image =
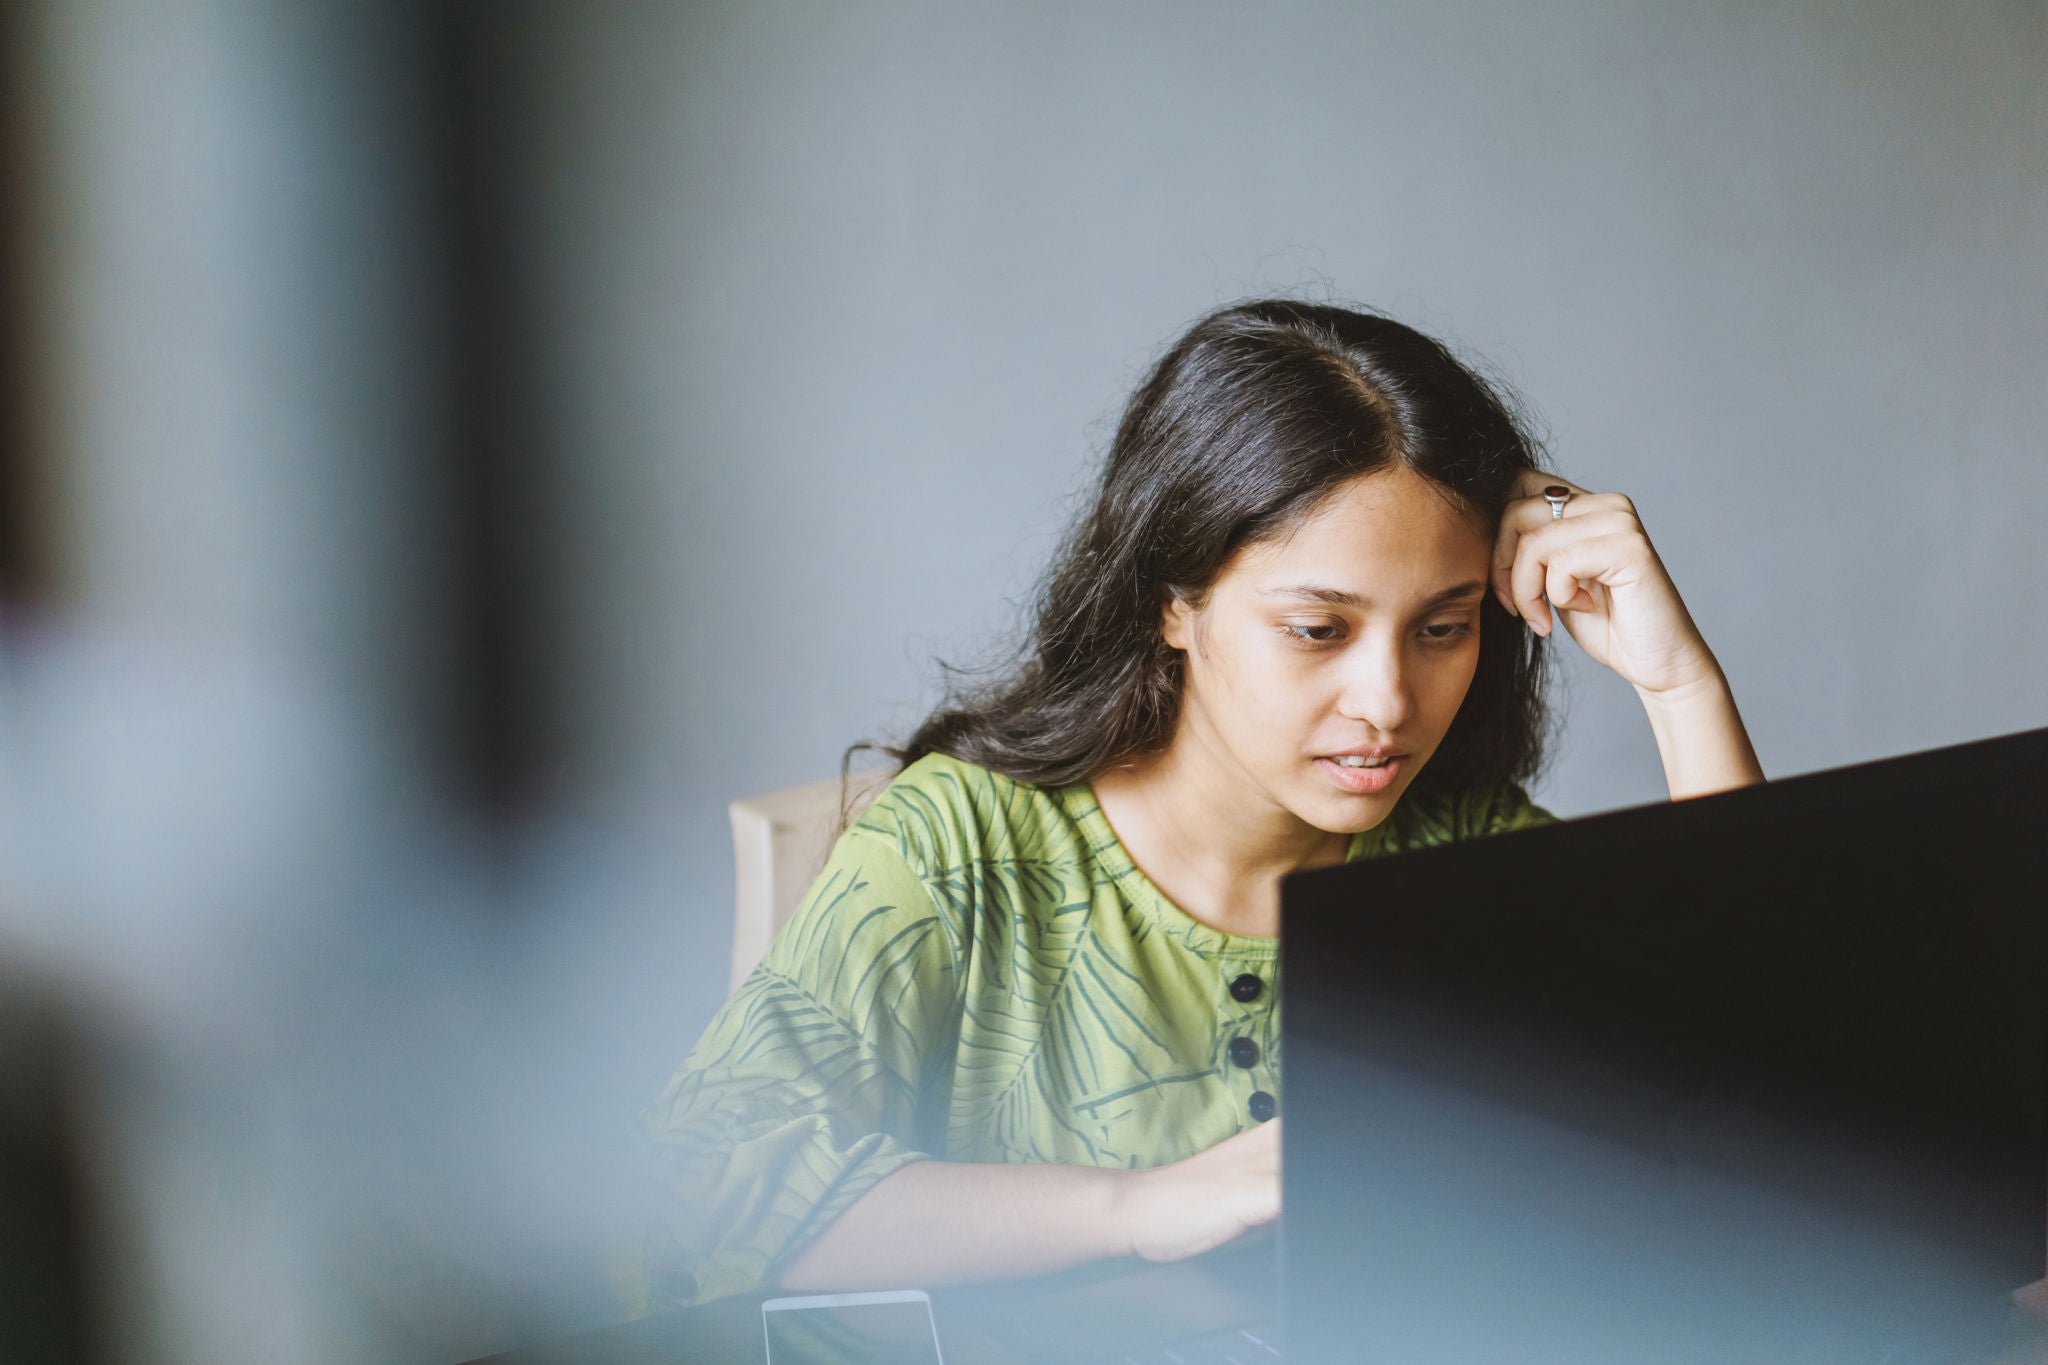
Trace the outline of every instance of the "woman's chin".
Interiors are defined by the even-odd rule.
[[[1334,798],[1320,792],[1314,801],[1297,807],[1297,813],[1310,825],[1329,834],[1354,835],[1376,828],[1392,814],[1398,798],[1398,788],[1387,793],[1367,796],[1341,795]]]

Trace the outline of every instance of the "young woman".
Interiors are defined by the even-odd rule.
[[[1046,579],[1025,661],[1012,677],[933,714],[900,752],[904,769],[843,837],[792,923],[715,1019],[648,1119],[671,1199],[646,1264],[649,1303],[693,1302],[764,1287],[845,1291],[1029,1274],[1114,1255],[1173,1260],[1219,1245],[1279,1213],[1278,880],[1283,874],[1547,821],[1522,790],[1540,760],[1542,654],[1556,626],[1634,685],[1648,713],[1674,799],[1762,780],[1728,687],[1625,496],[1587,492],[1537,469],[1532,445],[1496,394],[1434,341],[1386,318],[1324,306],[1273,300],[1223,308],[1189,330],[1131,398],[1093,505]]]

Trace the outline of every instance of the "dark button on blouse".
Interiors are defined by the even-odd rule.
[[[1277,1103],[1270,1093],[1263,1091],[1256,1091],[1249,1097],[1248,1110],[1251,1116],[1259,1123],[1272,1119],[1277,1111]]]
[[[659,1302],[669,1304],[686,1304],[697,1295],[699,1288],[698,1280],[683,1260],[680,1248],[667,1247],[655,1251],[651,1259],[651,1294]]]
[[[1228,1046],[1228,1055],[1233,1063],[1242,1068],[1250,1068],[1256,1064],[1260,1055],[1260,1048],[1254,1040],[1248,1037],[1238,1037],[1231,1040]]]
[[[1242,1003],[1249,1003],[1257,999],[1262,991],[1264,982],[1257,975],[1247,972],[1234,977],[1228,984],[1229,994],[1236,1000]]]

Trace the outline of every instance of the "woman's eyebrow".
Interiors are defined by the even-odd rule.
[[[1371,603],[1369,599],[1342,589],[1312,584],[1301,584],[1259,590],[1262,597],[1285,597],[1361,609],[1369,607]],[[1484,594],[1488,585],[1476,579],[1447,588],[1432,595],[1420,605],[1424,612]]]

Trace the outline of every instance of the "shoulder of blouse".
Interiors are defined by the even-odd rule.
[[[928,878],[965,866],[1014,853],[1018,846],[1042,838],[1049,821],[1065,819],[1055,794],[947,754],[928,754],[899,772],[850,829],[890,840],[913,871]]]

